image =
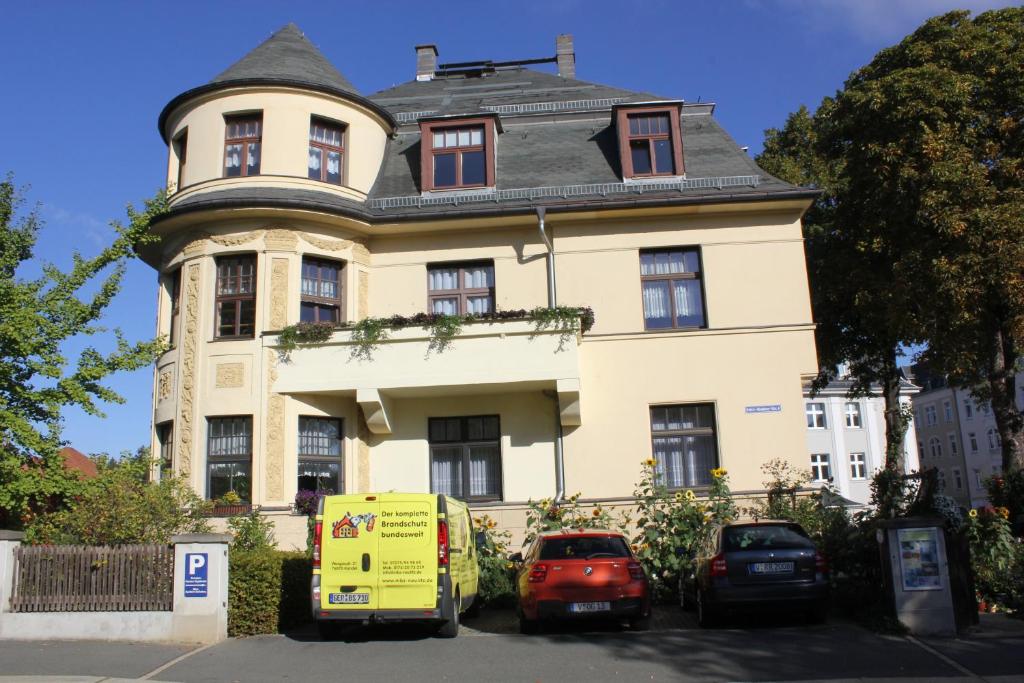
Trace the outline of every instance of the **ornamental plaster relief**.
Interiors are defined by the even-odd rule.
[[[193,232],[186,237],[186,241],[181,249],[183,254],[186,258],[198,255],[205,252],[209,235],[202,232]]]
[[[169,398],[172,393],[172,384],[173,376],[171,370],[166,370],[159,373],[158,382],[158,400],[163,401]]]
[[[285,404],[284,397],[280,394],[274,393],[273,388],[278,376],[276,368],[278,360],[278,353],[272,350],[267,350],[267,381],[268,393],[266,427],[266,445],[265,456],[266,478],[266,499],[270,501],[283,501],[284,430],[285,420]]]
[[[369,314],[369,281],[368,272],[361,270],[358,275],[358,309],[357,314],[360,319],[367,317]]]
[[[210,235],[209,240],[221,246],[228,247],[238,246],[258,239],[263,233],[262,229],[248,232],[226,235]]]
[[[198,337],[200,264],[193,264],[188,267],[185,289],[185,312],[183,324],[183,351],[181,361],[182,375],[180,399],[180,417],[179,424],[175,426],[179,436],[179,442],[176,451],[178,472],[187,477],[191,471],[191,461],[193,438],[193,413],[196,388],[196,366]]]
[[[216,365],[215,378],[215,384],[216,388],[240,388],[244,386],[245,382],[245,363],[221,363]]]
[[[264,236],[264,242],[266,249],[270,250],[285,251],[294,251],[298,244],[298,238],[293,230],[281,228],[272,228],[267,230]]]
[[[288,280],[289,263],[287,258],[273,258],[271,268],[270,297],[270,314],[269,325],[270,329],[279,330],[287,326]]]

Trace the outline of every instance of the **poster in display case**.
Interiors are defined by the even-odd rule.
[[[939,546],[936,528],[909,528],[898,530],[898,539],[903,591],[943,590],[940,567]]]

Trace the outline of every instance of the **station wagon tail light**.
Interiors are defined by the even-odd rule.
[[[446,521],[440,520],[438,523],[437,535],[438,541],[438,566],[441,567],[447,566],[449,562],[449,544],[448,525]]]
[[[819,552],[815,552],[815,569],[817,573],[824,574],[828,573],[828,564],[826,558]]]
[[[710,570],[710,575],[713,577],[722,577],[727,576],[727,562],[724,554],[719,554],[711,559]]]
[[[314,542],[312,558],[312,562],[313,568],[320,568],[321,564],[322,525],[323,526],[322,520],[315,523],[314,538]]]
[[[628,570],[631,578],[635,580],[641,580],[645,578],[644,570],[641,564],[637,562],[630,562],[628,565]]]
[[[546,564],[541,563],[533,566],[528,577],[528,583],[540,583],[545,581],[548,569]]]

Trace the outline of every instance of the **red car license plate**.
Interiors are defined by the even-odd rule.
[[[604,601],[606,602],[595,602],[571,603],[569,607],[569,611],[575,613],[610,611],[610,602]]]

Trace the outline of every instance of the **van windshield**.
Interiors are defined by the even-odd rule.
[[[540,560],[589,559],[599,557],[611,557],[622,558],[630,556],[629,549],[622,537],[615,536],[607,537],[574,537],[562,538],[556,537],[545,539],[540,551]]]
[[[746,550],[794,549],[814,549],[814,544],[799,525],[760,525],[750,526],[726,527],[723,531],[723,545],[726,552]]]

